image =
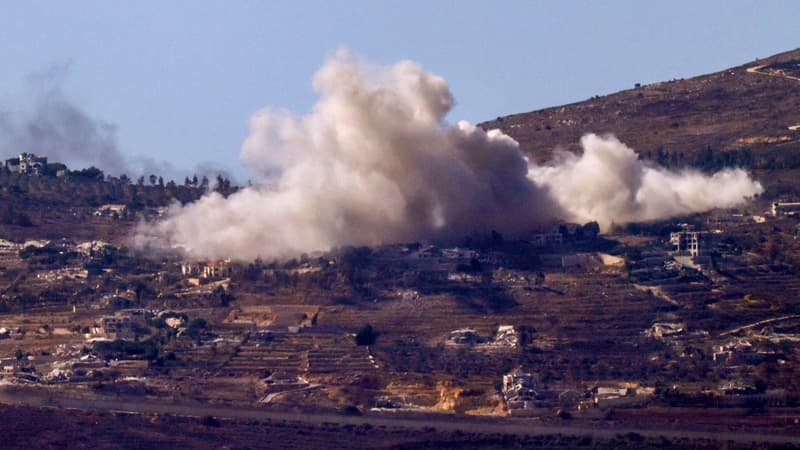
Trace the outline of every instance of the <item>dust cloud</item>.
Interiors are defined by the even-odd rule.
[[[602,136],[587,134],[581,140],[583,154],[579,156],[568,152],[559,152],[549,164],[541,166],[531,166],[529,176],[537,184],[548,187],[551,194],[567,214],[562,219],[580,224],[593,220],[598,222],[602,231],[608,231],[614,224],[623,225],[628,223],[655,220],[709,210],[719,207],[733,207],[764,191],[761,184],[752,180],[745,170],[735,168],[725,169],[709,176],[695,170],[671,171],[639,160],[637,153],[613,136]]]
[[[320,99],[307,116],[265,109],[252,115],[249,135],[243,143],[241,155],[254,175],[255,184],[225,198],[214,192],[189,205],[173,205],[164,220],[139,225],[134,241],[139,248],[181,248],[197,258],[282,259],[347,245],[377,245],[386,243],[460,237],[472,231],[496,230],[512,236],[558,220],[586,222],[597,219],[605,230],[612,224],[654,219],[740,203],[762,189],[741,170],[728,170],[708,177],[695,172],[672,172],[648,166],[639,160],[635,152],[612,137],[585,136],[583,156],[562,154],[548,165],[531,165],[514,140],[498,130],[485,131],[464,121],[451,126],[443,119],[455,102],[444,79],[407,60],[385,68],[369,64],[345,49],[332,54],[312,80]]]

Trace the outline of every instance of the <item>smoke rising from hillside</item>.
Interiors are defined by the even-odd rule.
[[[214,192],[187,206],[173,205],[165,221],[140,225],[135,241],[141,247],[181,246],[196,256],[244,259],[293,257],[303,253],[346,245],[375,245],[384,243],[461,236],[474,230],[495,230],[512,235],[561,218],[580,221],[599,220],[606,228],[609,223],[661,218],[740,202],[761,189],[742,172],[727,172],[708,177],[693,173],[678,174],[644,166],[633,152],[615,139],[588,135],[583,141],[586,151],[582,157],[563,156],[551,166],[531,166],[514,140],[497,130],[486,132],[463,121],[451,126],[443,120],[454,100],[443,78],[424,72],[416,63],[406,61],[384,68],[369,65],[343,49],[331,56],[314,77],[313,86],[321,95],[311,114],[301,117],[285,112],[262,110],[251,117],[251,131],[242,148],[242,156],[262,183],[224,198]],[[688,194],[701,188],[712,195],[715,187],[731,194],[700,197]],[[263,187],[268,179],[272,188]]]
[[[593,134],[586,134],[581,140],[583,154],[579,156],[568,152],[559,152],[550,164],[543,166],[531,166],[529,177],[538,184],[549,187],[551,194],[567,213],[564,219],[578,223],[596,220],[603,231],[607,231],[615,223],[619,225],[635,222],[654,220],[709,210],[718,207],[732,207],[764,191],[760,183],[754,182],[743,169],[726,169],[709,176],[695,170],[673,171],[649,165],[638,159],[637,153],[612,136],[603,137]]]

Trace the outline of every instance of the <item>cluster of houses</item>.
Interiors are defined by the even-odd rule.
[[[501,393],[506,406],[511,413],[519,412],[536,408],[537,401],[541,405],[551,404],[556,398],[561,406],[576,407],[579,411],[585,408],[605,406],[625,403],[640,402],[655,393],[655,388],[641,386],[637,383],[625,382],[620,382],[602,385],[596,385],[586,389],[568,389],[559,393],[538,390],[533,374],[517,368],[502,377],[502,384]]]
[[[10,261],[18,259],[20,251],[32,248],[38,249],[47,248],[62,255],[73,253],[77,256],[89,258],[112,254],[117,250],[113,245],[103,241],[93,241],[77,242],[65,239],[57,240],[28,240],[21,243],[17,243],[0,239],[0,258]],[[44,282],[51,282],[63,280],[84,281],[88,278],[89,272],[82,264],[73,263],[72,265],[39,271],[35,275],[35,279]]]
[[[786,356],[778,352],[772,351],[759,350],[750,340],[742,338],[737,338],[727,342],[713,347],[713,352],[712,357],[713,361],[730,365],[752,365],[759,364],[768,360],[778,360]]]
[[[760,214],[751,215],[741,211],[724,209],[720,209],[709,212],[707,219],[708,226],[716,227],[752,223],[765,223],[770,216],[774,218],[793,217],[800,216],[800,202],[794,201],[778,201],[772,203],[769,209]]]
[[[0,378],[10,379],[16,382],[39,383],[43,382],[50,383],[84,381],[91,378],[96,371],[109,366],[109,363],[99,358],[94,353],[84,353],[79,346],[72,346],[68,349],[66,344],[61,344],[54,354],[31,355],[0,359]]]
[[[91,256],[115,251],[115,247],[110,243],[100,240],[77,242],[65,239],[57,240],[52,240],[31,239],[21,243],[17,243],[0,239],[0,253],[5,252],[15,252],[29,247],[40,248],[48,246],[55,246],[63,252],[75,252],[85,256]]]

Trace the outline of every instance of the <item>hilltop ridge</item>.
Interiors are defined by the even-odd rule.
[[[710,148],[718,154],[747,153],[749,157],[733,157],[732,163],[754,169],[800,169],[800,48],[716,72],[690,78],[648,84],[575,103],[505,116],[478,124],[485,129],[498,128],[519,142],[523,151],[537,161],[547,160],[556,147],[579,152],[579,139],[586,133],[611,133],[648,159],[661,159],[669,165],[697,165],[698,158]],[[665,159],[665,155],[676,155]]]

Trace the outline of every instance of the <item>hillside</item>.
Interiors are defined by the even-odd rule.
[[[25,170],[0,167],[0,415],[6,447],[87,442],[98,448],[210,445],[321,448],[393,445],[397,447],[558,448],[738,448],[762,441],[797,444],[800,426],[800,207],[785,204],[765,215],[766,198],[738,210],[725,209],[619,226],[601,236],[598,222],[531,229],[519,236],[479,230],[449,241],[400,242],[370,247],[342,247],[301,254],[290,260],[245,257],[232,246],[217,260],[130,245],[136,225],[161,218],[172,204],[194,202],[210,190],[227,197],[239,189],[221,176],[182,181],[107,176],[98,168],[62,172]],[[800,185],[796,123],[798,71],[795,55],[700,78],[648,86],[573,105],[510,117],[501,121],[529,152],[542,160],[560,143],[575,145],[584,132],[612,132],[667,166],[698,166],[707,171],[728,163],[751,167],[775,196],[782,176],[789,189]],[[264,251],[279,242],[258,240],[258,233],[271,233],[285,240],[315,239],[303,222],[290,220],[293,232],[279,233],[264,211],[277,213],[264,201],[249,201],[253,219],[218,206],[189,224],[192,232],[201,220],[216,224],[230,236],[233,222],[250,221],[259,226],[244,236],[248,245]],[[349,212],[333,200],[325,208]],[[308,222],[327,211],[315,208]],[[487,215],[496,210],[481,202]]]
[[[557,147],[578,152],[580,137],[586,133],[612,133],[644,156],[669,166],[691,165],[711,169],[724,165],[734,164],[757,170],[800,169],[800,48],[718,72],[706,75],[645,85],[576,103],[502,117],[480,124],[484,129],[499,128],[519,142],[525,152],[537,161],[546,161]]]

